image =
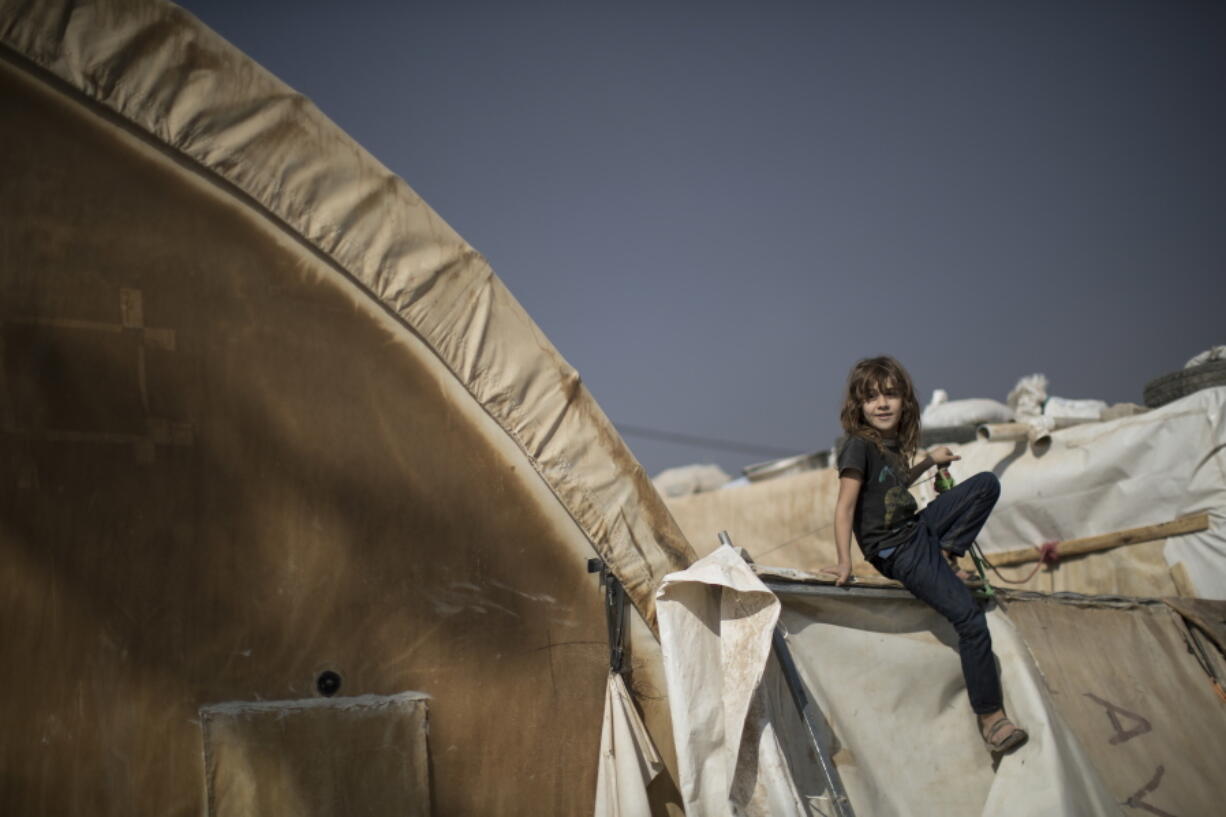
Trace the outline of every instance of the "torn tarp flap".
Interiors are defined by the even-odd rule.
[[[595,817],[637,817],[651,812],[647,789],[650,784],[664,769],[664,764],[631,699],[622,676],[611,672],[608,677],[604,717],[601,739],[596,798],[594,812]]]
[[[683,801],[687,814],[720,817],[727,815],[808,814],[790,776],[773,718],[778,718],[778,696],[768,696],[762,682],[767,670],[773,632],[780,610],[779,602],[733,549],[724,545],[685,571],[668,575],[657,594],[657,609]]]

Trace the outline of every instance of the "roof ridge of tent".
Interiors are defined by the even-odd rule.
[[[515,442],[623,584],[648,621],[654,623],[654,589],[663,575],[691,562],[694,554],[648,479],[578,377],[493,272],[488,262],[437,215],[406,183],[372,157],[307,100],[182,9],[159,0],[41,0],[37,3],[0,0],[0,44],[140,132],[238,191],[364,289],[432,350],[478,403]],[[507,371],[507,362],[487,338],[502,335],[539,350],[533,371]]]

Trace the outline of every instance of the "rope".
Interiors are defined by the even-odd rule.
[[[1010,584],[1024,584],[1034,577],[1043,565],[1055,566],[1059,561],[1060,557],[1058,549],[1058,541],[1048,541],[1038,546],[1039,559],[1032,570],[1020,579],[1009,579],[1001,573],[998,567],[991,563],[983,552],[977,542],[971,544],[977,558],[993,572],[1000,580]]]

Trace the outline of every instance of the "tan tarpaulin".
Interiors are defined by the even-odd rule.
[[[0,454],[7,486],[0,494],[0,661],[21,671],[0,705],[0,803],[15,814],[199,815],[207,802],[200,709],[312,698],[329,671],[341,679],[335,700],[420,691],[431,696],[428,743],[434,812],[451,815],[575,815],[592,809],[609,652],[601,594],[585,563],[596,552],[606,559],[650,621],[656,581],[689,560],[689,550],[647,480],[579,381],[477,255],[411,192],[298,96],[173,5],[135,0],[86,3],[0,1]],[[673,757],[659,651],[642,617],[632,615],[633,689],[666,763]],[[321,760],[313,749],[293,743],[282,758],[296,780]],[[343,752],[348,739],[330,744],[338,773],[360,779],[364,758]]]
[[[1191,653],[1179,615],[1164,604],[1081,605],[1049,599],[1008,602],[1008,614],[1033,655],[1055,708],[1078,736],[1114,798],[1141,813],[1165,815],[1220,815],[1226,795],[1222,761],[1226,760],[1226,703],[1214,690],[1210,678]],[[1217,601],[1220,617],[1226,605]]]
[[[179,8],[154,0],[42,0],[32,3],[4,0],[0,5],[0,41],[14,59],[50,72],[86,101],[96,104],[241,195],[249,196],[262,217],[279,221],[339,274],[350,278],[428,345],[474,398],[517,444],[615,572],[641,611],[651,619],[652,593],[662,575],[688,561],[690,551],[647,478],[581,382],[475,250],[468,245],[405,184],[352,141],[312,105]]]
[[[813,571],[835,562],[833,515],[838,483],[834,469],[823,469],[687,496],[665,499],[671,512],[698,554],[705,555],[718,548],[718,532],[727,530],[739,547],[744,547],[759,564]],[[852,547],[852,556],[863,567],[858,548]]]

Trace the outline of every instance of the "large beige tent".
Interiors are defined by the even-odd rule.
[[[633,601],[634,676],[649,725],[667,752],[668,722],[652,635],[653,591],[661,576],[688,563],[690,551],[643,473],[577,377],[477,254],[411,191],[309,104],[182,10],[156,0],[3,0],[0,4],[0,322],[3,353],[0,422],[5,481],[0,518],[0,653],[14,680],[0,705],[0,799],[6,814],[326,814],[573,815],[591,811],[609,652],[603,596],[586,560],[603,558]]]

